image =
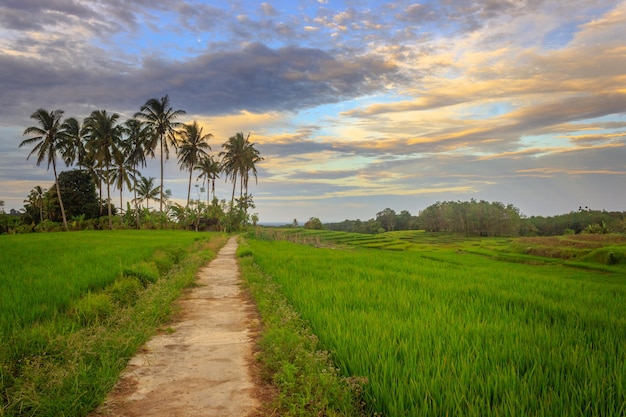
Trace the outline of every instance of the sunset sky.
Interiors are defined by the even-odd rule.
[[[64,110],[66,117],[84,118],[97,108],[119,113],[123,119],[131,117],[148,99],[169,95],[174,108],[187,110],[183,122],[197,121],[215,136],[210,142],[215,155],[228,137],[240,131],[249,136],[265,159],[258,167],[258,184],[250,187],[261,222],[301,222],[317,216],[324,222],[372,218],[386,207],[415,214],[438,201],[486,200],[514,204],[526,216],[563,214],[585,206],[595,209],[626,211],[626,2],[598,0],[376,1],[292,0],[260,2],[246,1],[142,0],[133,1],[5,0],[0,3],[0,198],[8,209],[21,209],[28,193],[36,184],[48,188],[53,185],[53,172],[26,159],[30,149],[18,148],[24,129],[36,123],[29,116],[39,108]],[[165,187],[172,190],[175,201],[185,203],[188,178],[172,156],[166,165]],[[217,182],[218,197],[229,199],[231,186],[222,179]],[[143,171],[144,176],[159,176],[158,158]]]

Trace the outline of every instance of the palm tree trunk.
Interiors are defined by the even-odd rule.
[[[164,170],[164,164],[163,157],[164,159],[163,150],[163,135],[161,135],[160,142],[160,149],[161,155],[160,162],[161,166],[160,189],[160,212],[163,213],[163,194],[164,186],[163,188],[164,176],[163,172]]]
[[[66,231],[68,231],[68,226],[67,222],[64,208],[61,196],[58,180],[56,168],[56,163],[54,158],[52,158],[54,175],[55,176],[55,180],[57,191],[57,195],[58,197],[61,210],[63,222],[65,230]]]
[[[190,199],[190,192],[192,176],[193,168],[193,164],[190,169],[189,176],[188,190],[187,207],[189,207]]]
[[[233,180],[233,188],[231,198],[231,209],[233,208],[234,198],[235,190],[237,182],[237,176],[235,173]]]
[[[109,167],[107,165],[107,206],[108,216],[109,230],[112,230],[112,214],[111,207],[110,188],[110,182],[108,176],[108,171]]]
[[[137,174],[136,173],[133,179],[133,186],[134,200],[135,208],[136,214],[135,212],[136,217],[137,229],[140,229],[140,218],[139,214],[140,204],[138,204],[137,197],[137,180],[136,176]]]

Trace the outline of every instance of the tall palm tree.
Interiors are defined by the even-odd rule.
[[[244,151],[246,139],[243,134],[244,133],[239,132],[235,135],[230,137],[222,146],[223,150],[218,154],[222,159],[222,170],[226,175],[226,179],[230,178],[233,184],[233,188],[231,198],[231,208],[233,207],[235,191],[238,177],[241,171],[241,167],[243,166]]]
[[[174,120],[186,113],[184,110],[176,110],[172,109],[168,95],[166,95],[159,100],[155,98],[149,99],[134,116],[134,117],[144,121],[151,127],[154,137],[158,139],[160,150],[161,175],[160,182],[160,211],[163,212],[164,190],[163,180],[164,164],[164,159],[169,158],[169,150],[168,143],[175,147],[176,146],[175,137],[175,129],[181,125]],[[156,141],[154,141],[152,151],[156,146]]]
[[[139,166],[146,167],[146,156],[154,157],[154,144],[155,136],[151,134],[150,126],[143,122],[135,118],[131,118],[123,124],[123,133],[127,136],[123,143],[124,152],[129,163],[132,167],[135,173],[133,177],[133,185],[134,201],[136,205],[136,211],[137,227],[140,228],[139,219],[139,206],[137,196],[137,181],[139,177]]]
[[[23,135],[35,135],[32,137],[24,140],[20,143],[19,147],[36,144],[29,154],[27,160],[33,153],[37,155],[36,165],[39,166],[45,159],[47,162],[47,169],[52,163],[58,197],[65,231],[69,230],[59,187],[56,166],[56,161],[57,153],[62,153],[65,148],[67,138],[64,133],[61,120],[64,112],[61,110],[48,111],[44,109],[39,109],[30,116],[38,122],[39,126],[32,126],[25,129]]]
[[[161,193],[160,186],[155,186],[154,182],[156,178],[152,177],[147,178],[145,177],[141,176],[137,185],[137,198],[139,202],[146,201],[146,209],[149,209],[149,200],[157,201]]]
[[[221,171],[220,163],[214,159],[210,154],[206,157],[201,159],[199,163],[193,169],[200,171],[200,176],[199,174],[198,179],[204,178],[206,180],[207,190],[207,205],[210,204],[208,187],[210,181],[213,198],[215,200],[215,180],[218,178]]]
[[[100,170],[100,174],[105,181],[107,186],[107,203],[109,223],[109,229],[112,229],[111,194],[110,195],[111,173],[111,166],[114,162],[114,155],[118,150],[122,132],[121,127],[117,123],[120,116],[117,113],[109,114],[104,110],[96,110],[84,121],[88,139],[87,146],[94,154],[95,160]]]
[[[211,133],[203,134],[203,128],[198,126],[195,120],[192,124],[187,124],[183,125],[183,129],[177,135],[180,141],[178,145],[178,160],[181,170],[185,169],[189,170],[188,194],[187,201],[187,207],[189,206],[190,198],[191,183],[193,170],[200,160],[208,157],[207,150],[211,150],[210,146],[206,141],[214,136]]]
[[[114,165],[111,171],[111,180],[120,193],[120,213],[123,213],[123,189],[125,185],[130,191],[133,187],[133,185],[136,181],[137,170],[135,168],[132,160],[128,158],[123,149],[119,148],[113,155]],[[119,146],[124,146],[121,142]]]
[[[240,186],[240,197],[243,197],[243,191],[245,188],[247,196],[249,172],[252,171],[256,180],[257,174],[256,164],[263,160],[259,152],[249,140],[250,134],[245,138],[243,133],[239,132],[222,145],[224,150],[220,153],[222,160],[222,169],[233,182],[233,188],[231,198],[231,208],[233,205],[235,191],[238,177]]]
[[[245,190],[245,195],[248,196],[248,190],[249,172],[252,171],[255,179],[255,183],[258,183],[258,175],[257,168],[256,164],[264,160],[264,158],[260,156],[260,152],[255,148],[254,143],[249,142],[249,134],[244,147],[243,164],[241,173],[241,177],[243,182],[243,187]]]
[[[87,166],[87,153],[84,142],[85,131],[84,127],[78,119],[71,117],[64,120],[62,127],[65,133],[67,139],[65,142],[66,147],[63,151],[63,158],[68,166],[76,163],[80,169]]]

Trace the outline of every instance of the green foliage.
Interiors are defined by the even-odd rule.
[[[305,221],[304,227],[305,229],[316,230],[321,230],[324,228],[322,223],[320,219],[316,217],[311,217],[306,223]]]
[[[208,262],[226,239],[223,235],[211,235],[210,250],[206,239],[199,239],[197,234],[178,232],[124,232],[117,231],[13,236],[3,236],[0,240],[0,252],[9,256],[6,262],[0,263],[0,320],[3,342],[0,346],[0,415],[85,416],[101,403],[117,379],[126,362],[166,319],[171,311],[170,305],[180,294],[183,288],[191,284],[198,268]],[[120,271],[135,270],[135,262],[143,263],[153,274],[156,269],[151,258],[157,247],[166,253],[171,244],[178,263],[162,278],[144,288],[136,277],[127,277]],[[28,255],[36,248],[40,256],[34,258]]]
[[[343,377],[360,376],[368,378],[364,394],[369,411],[390,415],[446,415],[467,416],[490,415],[529,415],[590,416],[619,415],[625,411],[626,390],[601,388],[626,386],[623,364],[626,359],[626,327],[623,318],[626,314],[626,284],[621,273],[610,274],[571,268],[555,263],[536,265],[498,260],[483,254],[506,253],[507,240],[470,240],[453,244],[424,244],[420,251],[331,250],[281,241],[249,239],[254,261],[271,285],[277,287],[318,338],[323,348],[333,352],[332,358]],[[293,367],[276,367],[285,382],[292,381]],[[483,249],[481,254],[468,252],[470,248]]]
[[[146,285],[137,277],[122,276],[122,277],[115,281],[113,285],[108,288],[107,292],[112,302],[122,307],[127,307],[133,305],[139,297],[140,293]]]
[[[255,267],[252,256],[245,256],[238,261],[242,269],[242,274],[256,302],[263,321],[263,327],[260,343],[261,351],[258,357],[264,379],[276,386],[279,392],[269,412],[271,415],[292,416],[354,416],[361,415],[360,393],[362,385],[367,381],[363,378],[342,378],[333,364],[329,353],[323,350],[321,343],[309,328],[307,324],[291,306],[281,293],[279,288],[270,278]],[[249,249],[247,243],[242,243],[245,247]]]
[[[86,325],[93,324],[110,316],[114,310],[114,306],[111,297],[105,293],[98,293],[96,294],[88,293],[74,304],[73,309],[74,313],[81,324]]]
[[[145,287],[150,284],[155,282],[158,278],[160,273],[158,268],[155,262],[149,262],[143,261],[131,266],[131,267],[124,269],[122,273],[124,276],[131,277],[138,279],[141,284]]]

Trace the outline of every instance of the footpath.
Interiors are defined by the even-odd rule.
[[[256,317],[254,306],[242,295],[239,284],[239,274],[235,256],[237,245],[236,237],[231,237],[214,260],[200,270],[196,286],[180,300],[180,314],[167,331],[152,338],[129,363],[121,378],[97,416],[133,417],[148,416],[186,417],[199,416],[241,417],[257,413],[261,407],[256,395],[256,388],[250,370],[250,364],[253,345],[250,324]]]

